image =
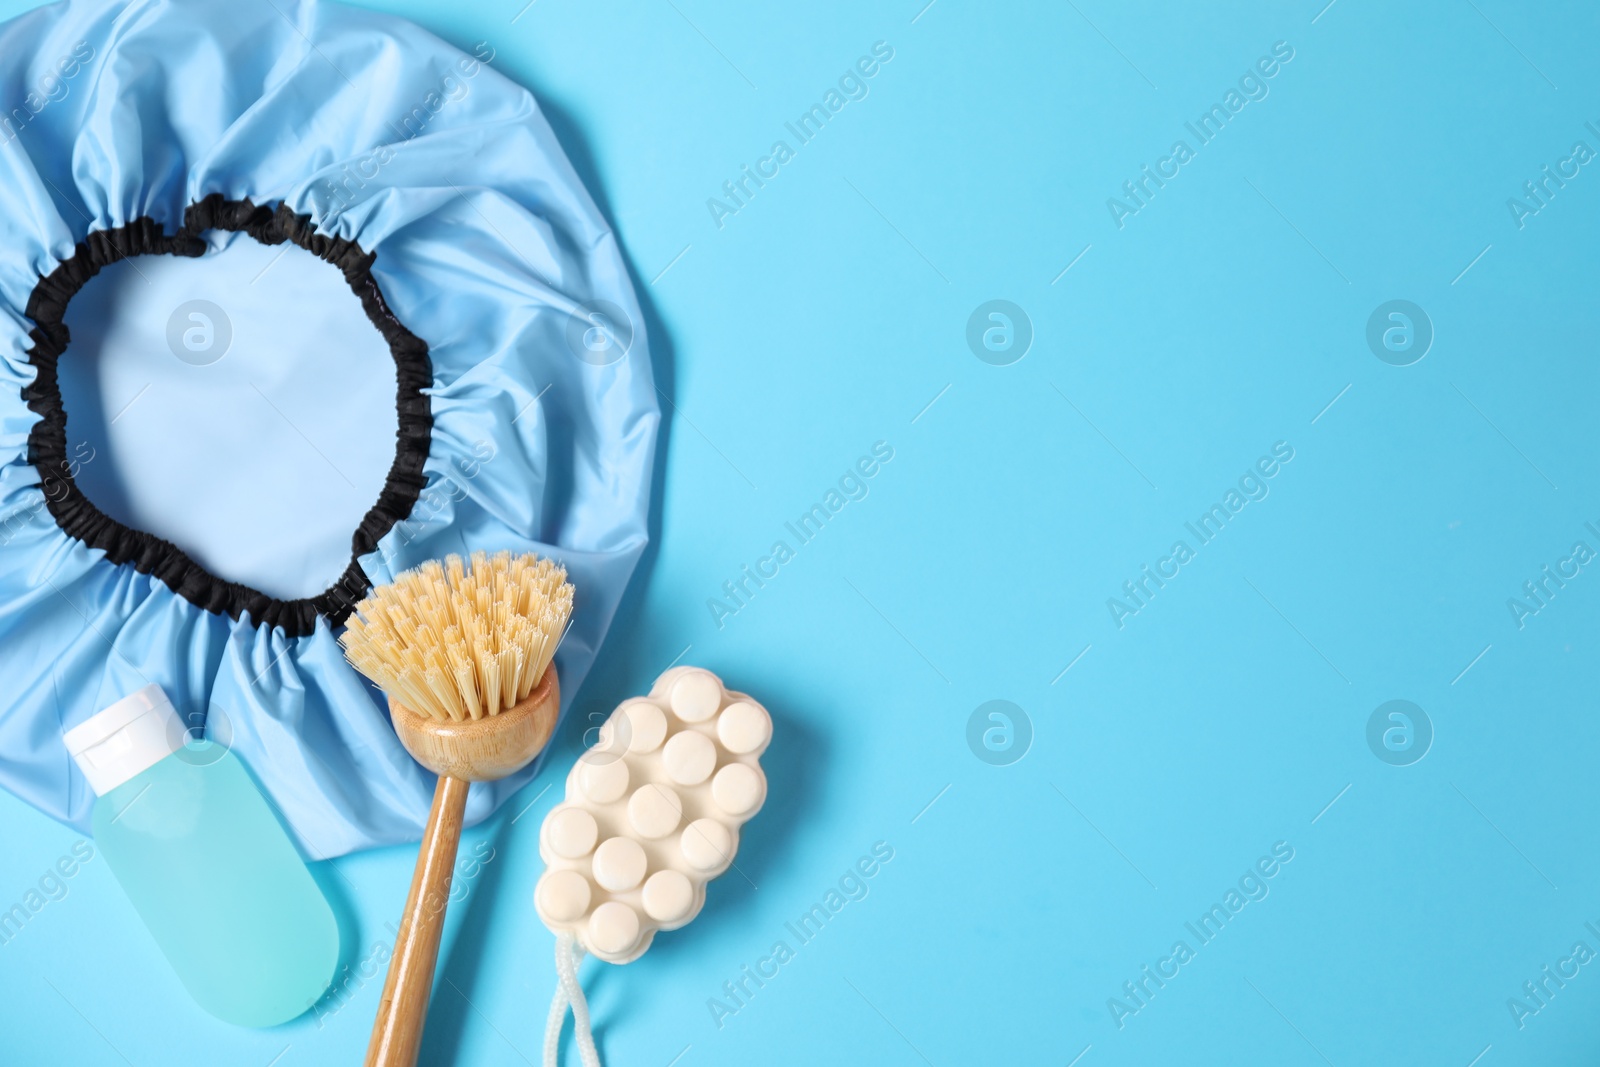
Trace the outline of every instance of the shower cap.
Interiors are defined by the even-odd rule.
[[[578,593],[572,624],[555,658],[566,702],[583,682],[644,546],[659,410],[637,301],[616,238],[578,179],[531,94],[497,72],[491,43],[460,51],[401,19],[313,0],[254,3],[92,0],[48,6],[0,25],[0,467],[0,785],[54,817],[86,831],[94,796],[62,744],[61,733],[147,683],[161,684],[183,716],[241,757],[312,859],[417,838],[428,813],[434,780],[405,753],[388,721],[384,697],[346,664],[336,639],[355,602],[400,571],[451,552],[535,552],[565,564]],[[262,402],[236,420],[245,434],[188,444],[192,453],[238,450],[253,474],[232,485],[197,487],[149,468],[212,409],[187,393],[239,363],[186,358],[206,345],[257,350],[251,383]],[[332,567],[291,550],[297,538],[327,527],[316,429],[292,413],[316,409],[334,421],[372,399],[388,422],[366,445],[379,459],[371,485],[333,541]],[[172,318],[171,349],[152,356],[121,325],[168,321],[174,273],[208,293],[247,295],[276,284],[287,302],[264,322],[221,321],[203,307]],[[83,380],[95,352],[103,375],[138,358],[151,383],[112,422],[109,449],[67,431],[94,423]],[[161,533],[140,526],[89,477],[115,468],[146,476],[169,505]],[[265,458],[240,443],[255,418],[294,422],[301,450]],[[499,783],[474,785],[467,818],[481,821],[536,772],[536,765]],[[241,523],[232,502],[269,502],[275,520]],[[217,530],[227,530],[229,567],[216,565]]]

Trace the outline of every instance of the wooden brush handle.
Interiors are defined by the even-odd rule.
[[[496,781],[527,765],[549,740],[558,715],[560,688],[553,665],[525,699],[498,714],[465,721],[440,721],[413,712],[397,701],[390,700],[391,721],[402,743],[418,762],[440,775],[367,1053],[365,1067],[415,1067],[431,991],[470,781]]]
[[[421,846],[365,1061],[365,1067],[415,1067],[432,988],[454,865],[462,829],[469,782],[440,775]]]

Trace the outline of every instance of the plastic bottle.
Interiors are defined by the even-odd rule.
[[[112,871],[190,995],[202,1008],[222,1020],[243,1026],[265,1027],[288,1021],[309,1009],[329,986],[338,963],[339,941],[336,917],[287,834],[241,762],[222,745],[186,746],[188,733],[161,687],[150,684],[65,733],[65,744],[98,797],[92,817],[94,838]]]

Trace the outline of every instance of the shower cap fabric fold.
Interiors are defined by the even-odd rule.
[[[370,588],[431,557],[478,551],[536,552],[566,565],[578,595],[572,624],[555,658],[566,703],[584,681],[643,548],[659,412],[640,312],[616,238],[568,162],[531,94],[497,72],[490,45],[460,51],[401,19],[312,0],[233,5],[183,0],[94,1],[47,6],[0,26],[0,237],[0,785],[52,816],[86,831],[94,796],[62,744],[61,733],[149,682],[161,684],[182,714],[241,757],[312,859],[417,838],[428,813],[434,781],[399,745],[382,695],[346,664],[336,639],[352,607]],[[214,574],[177,545],[109,518],[78,488],[58,370],[75,356],[63,310],[99,270],[139,255],[205,256],[233,240],[301,247],[327,264],[327,301],[357,301],[396,361],[396,455],[381,493],[352,535],[349,566],[318,595],[286,600]],[[537,772],[537,764],[501,782],[474,786],[467,818],[481,821]],[[293,537],[294,514],[263,535]]]

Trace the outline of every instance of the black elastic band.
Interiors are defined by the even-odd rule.
[[[283,629],[289,637],[312,634],[318,614],[340,626],[372,585],[358,563],[394,525],[408,517],[426,481],[423,469],[431,441],[432,415],[426,392],[432,376],[427,346],[392,314],[370,271],[376,257],[351,241],[317,232],[309,217],[297,215],[281,204],[274,208],[212,195],[187,207],[183,228],[170,236],[150,217],[117,228],[90,233],[72,256],[36,284],[25,312],[34,323],[29,361],[38,370],[36,380],[21,391],[29,408],[41,416],[29,436],[28,462],[38,469],[49,510],[63,531],[92,548],[102,549],[113,564],[131,563],[139,572],[155,577],[198,607],[238,619],[247,612],[254,623]],[[174,544],[112,520],[87,499],[73,480],[67,449],[66,418],[56,367],[70,340],[63,318],[70,301],[103,267],[134,256],[164,254],[199,258],[208,247],[199,235],[211,229],[242,232],[267,246],[289,241],[337,267],[390,347],[396,367],[398,428],[396,455],[377,503],[367,512],[352,538],[352,561],[329,590],[310,598],[283,600],[213,575]]]

